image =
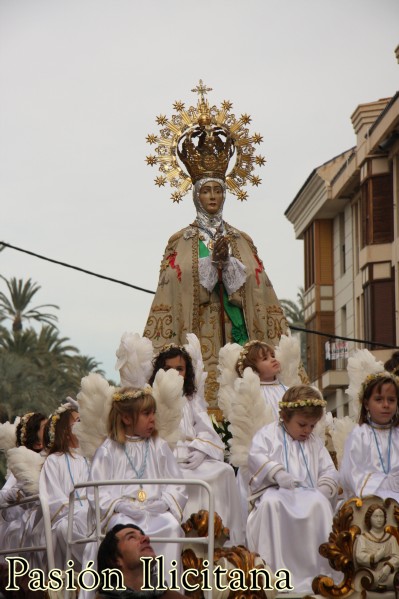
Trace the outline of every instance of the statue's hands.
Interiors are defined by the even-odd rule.
[[[228,261],[229,255],[229,246],[227,238],[225,236],[221,236],[216,239],[212,255],[212,262],[217,263],[224,263]]]
[[[382,583],[386,581],[391,571],[391,569],[389,565],[387,564],[385,564],[382,569],[381,573],[377,581],[378,583]]]
[[[294,479],[291,474],[290,474],[284,470],[279,470],[274,476],[274,478],[276,482],[279,486],[281,488],[290,489],[294,489],[295,487],[295,483]]]

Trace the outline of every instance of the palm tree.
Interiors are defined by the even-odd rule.
[[[283,307],[288,323],[290,327],[305,328],[305,320],[304,316],[305,312],[304,307],[304,288],[300,286],[297,295],[297,303],[291,300],[285,299],[279,300],[282,307]],[[301,356],[302,362],[306,370],[306,342],[305,333],[299,332],[297,333],[300,337],[301,351]]]
[[[22,329],[24,320],[28,321],[33,320],[46,323],[53,326],[58,319],[56,315],[50,313],[42,312],[41,309],[50,307],[58,310],[58,306],[53,304],[43,304],[29,309],[29,305],[35,295],[41,288],[38,284],[32,282],[30,278],[25,282],[21,279],[11,278],[9,280],[0,274],[1,279],[6,283],[9,293],[9,297],[4,293],[0,291],[0,320],[9,319],[13,322],[12,327],[13,333],[19,333]]]

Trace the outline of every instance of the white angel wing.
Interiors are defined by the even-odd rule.
[[[242,348],[238,343],[228,343],[219,350],[219,361],[218,365],[219,375],[218,380],[219,384],[218,401],[218,405],[222,412],[225,419],[230,421],[230,409],[231,399],[233,394],[234,384],[238,376],[236,369],[236,365],[240,355]]]
[[[112,398],[115,388],[108,383],[106,379],[97,373],[91,373],[82,379],[81,384],[81,389],[77,396],[79,411],[80,421],[74,425],[73,430],[79,441],[80,453],[91,460],[96,450],[106,438],[107,434],[107,422],[112,403]]]
[[[234,387],[234,394],[231,401],[229,417],[230,423],[229,429],[233,437],[229,440],[230,450],[230,462],[237,467],[247,466],[248,454],[253,437],[258,430],[265,425],[271,423],[274,419],[272,410],[270,406],[266,406],[265,401],[261,393],[260,382],[259,376],[249,367],[244,370],[243,378],[237,378]]]
[[[208,374],[204,368],[204,364],[201,350],[201,346],[198,337],[193,333],[187,333],[186,337],[188,342],[184,347],[192,359],[195,375],[195,384],[197,391],[197,398],[204,398],[204,392],[205,382]],[[204,399],[201,404],[204,409],[207,407]]]
[[[301,354],[299,338],[289,332],[290,333],[281,335],[278,345],[275,350],[275,355],[281,366],[281,370],[278,378],[285,386],[290,387],[294,385],[301,384],[301,380],[298,371],[301,361]]]
[[[346,391],[346,392],[351,398],[356,406],[358,405],[358,397],[362,384],[368,375],[372,374],[376,374],[384,370],[383,364],[381,361],[377,361],[373,354],[365,348],[361,350],[356,350],[354,354],[348,360],[347,368],[349,379],[349,386]]]
[[[180,376],[176,370],[172,368],[165,372],[162,368],[157,373],[152,388],[154,397],[156,401],[156,428],[160,436],[168,442],[172,450],[180,437],[180,424],[183,414],[183,407],[184,403],[183,390],[184,378]]]
[[[126,332],[122,335],[119,347],[116,352],[117,360],[115,368],[120,372],[121,387],[129,386],[137,389],[143,387],[147,384],[153,369],[152,363],[154,352],[151,341],[147,337],[142,337],[137,333],[130,333]]]
[[[7,466],[18,481],[18,486],[26,495],[36,495],[39,491],[39,481],[41,469],[46,457],[29,449],[24,446],[10,448],[7,453]]]
[[[16,446],[16,429],[20,419],[18,416],[13,423],[7,422],[0,424],[0,451],[5,452],[12,448]]]
[[[340,467],[343,456],[345,442],[347,438],[355,426],[356,425],[353,419],[348,416],[341,418],[334,418],[332,425],[329,430],[334,449],[336,453],[338,467]]]

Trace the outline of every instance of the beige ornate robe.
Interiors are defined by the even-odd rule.
[[[218,355],[222,343],[219,294],[214,290],[210,293],[199,283],[198,262],[200,231],[194,224],[176,233],[170,238],[161,263],[158,287],[143,334],[152,341],[155,350],[159,350],[167,343],[186,344],[186,333],[191,332],[196,334],[200,340],[205,367],[208,373],[205,390],[206,398],[211,408],[216,408]],[[229,297],[230,302],[242,309],[249,339],[258,339],[277,345],[280,335],[287,330],[287,323],[282,309],[252,240],[248,235],[225,223],[225,234],[229,240],[232,255],[246,266],[246,283]],[[225,314],[226,341],[231,342],[231,322]]]

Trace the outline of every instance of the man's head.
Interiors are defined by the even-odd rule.
[[[140,560],[141,557],[155,557],[155,553],[150,544],[149,539],[140,528],[132,524],[120,524],[113,527],[106,535],[100,545],[97,558],[98,564],[98,571],[100,574],[106,569],[119,569],[124,575],[137,569],[142,571],[143,564]]]

